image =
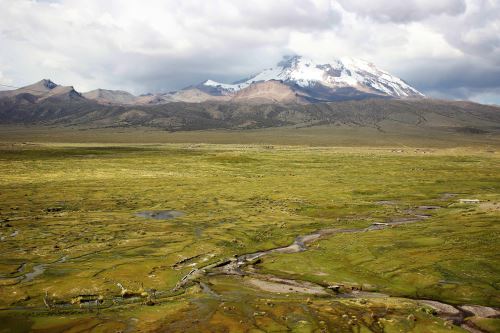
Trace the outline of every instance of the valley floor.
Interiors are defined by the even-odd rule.
[[[116,143],[101,144],[71,140],[63,131],[31,128],[31,136],[22,138],[18,131],[0,132],[0,240],[0,332],[282,332],[438,332],[445,331],[498,332],[500,328],[499,253],[500,245],[500,159],[494,143],[477,139],[451,144],[436,138],[430,148],[411,148],[411,139],[403,145],[386,142],[377,147],[351,148],[293,146],[292,134],[286,146],[261,138],[266,144],[160,144],[157,136],[146,144]],[[225,132],[197,132],[213,138]],[[183,134],[155,133],[164,139]],[[50,137],[60,138],[57,143],[47,143]],[[128,132],[121,137],[134,141]],[[476,142],[465,149],[463,142]]]
[[[97,128],[66,126],[0,125],[0,142],[11,143],[32,142],[53,144],[54,143],[77,143],[92,144],[98,142],[112,144],[123,144],[132,145],[137,144],[182,143],[235,144],[243,144],[327,147],[378,147],[401,148],[409,147],[454,148],[468,147],[494,150],[500,148],[500,133],[497,128],[493,131],[482,133],[457,132],[454,128],[438,127],[434,128],[388,124],[383,130],[372,127],[362,126],[333,125],[311,126],[296,126],[233,130],[229,129],[186,131],[169,131],[157,128],[143,127],[119,127]]]

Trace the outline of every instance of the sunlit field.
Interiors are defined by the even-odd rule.
[[[500,157],[492,148],[339,148],[261,145],[183,144],[57,144],[3,143],[0,148],[0,332],[126,332],[130,331],[229,332],[420,332],[463,331],[458,325],[468,324],[487,332],[499,332],[499,319],[481,319],[472,312],[460,312],[458,321],[419,300],[433,300],[459,307],[466,305],[500,307],[499,276],[500,192]]]

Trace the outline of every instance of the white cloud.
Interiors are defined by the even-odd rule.
[[[4,75],[0,70],[0,90],[7,90],[11,89],[10,86],[12,86],[13,83],[12,80],[4,76]]]
[[[147,89],[170,89],[192,83],[193,76],[220,73],[227,77],[241,73],[243,69],[256,70],[263,65],[262,59],[267,57],[276,60],[287,43],[289,31],[304,31],[312,33],[318,30],[330,28],[341,19],[327,0],[305,1],[301,0],[269,2],[262,0],[252,2],[215,0],[207,2],[193,1],[106,1],[92,0],[88,1],[62,0],[56,2],[18,1],[0,0],[0,6],[6,9],[0,13],[0,42],[5,46],[0,57],[0,62],[10,64],[1,68],[21,84],[43,77],[49,77],[67,84],[74,83],[79,89],[89,89],[97,85],[132,89],[136,91]]]
[[[452,18],[448,17],[430,22],[434,28],[442,33],[450,44],[459,49],[466,54],[478,56],[490,62],[493,62],[500,66],[500,1],[496,0],[469,0],[467,3],[467,9],[465,13],[456,18]]]
[[[402,22],[406,22],[417,21],[428,18],[435,15],[457,15],[463,13],[466,7],[465,0],[407,0],[403,1],[385,0],[337,0],[346,10],[381,21]]]
[[[180,88],[209,78],[230,81],[273,65],[285,54],[296,53],[324,60],[347,55],[367,59],[415,84],[421,90],[457,96],[454,89],[476,93],[477,87],[494,92],[500,85],[500,80],[488,80],[488,86],[466,77],[454,76],[454,82],[449,80],[451,63],[457,71],[462,66],[467,66],[467,73],[500,73],[500,10],[498,0],[410,0],[406,1],[376,0],[257,0],[253,1],[233,0],[198,1],[194,0],[119,0],[43,0],[0,0],[0,63],[1,79],[21,86],[46,77],[84,91],[98,87],[130,90],[136,93]],[[431,75],[426,81],[423,72]]]

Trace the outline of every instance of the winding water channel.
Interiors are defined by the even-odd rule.
[[[218,297],[203,280],[204,276],[225,275],[233,275],[248,276],[252,278],[252,285],[265,291],[278,292],[296,292],[315,295],[330,295],[334,297],[359,298],[380,297],[390,297],[390,295],[355,290],[347,293],[339,293],[338,286],[325,286],[307,281],[285,279],[268,274],[264,275],[255,272],[253,266],[258,263],[260,259],[268,255],[276,253],[290,254],[308,250],[307,244],[328,236],[345,233],[356,233],[376,231],[400,225],[420,222],[430,217],[429,215],[415,215],[407,218],[402,218],[384,223],[375,223],[363,229],[338,229],[330,228],[317,231],[311,234],[298,236],[291,245],[252,253],[244,254],[192,270],[179,281],[174,290],[178,290],[194,283],[198,283],[204,292],[214,297]],[[490,317],[500,317],[500,310],[494,308],[474,305],[455,306],[437,301],[412,299],[422,305],[431,307],[440,318],[450,321],[472,333],[481,333],[481,330],[467,322],[466,318],[471,316]],[[432,206],[432,210],[439,207]]]
[[[206,279],[211,276],[232,276],[236,275],[249,277],[252,286],[261,290],[271,292],[294,292],[306,294],[328,296],[340,298],[355,298],[390,297],[390,295],[366,292],[357,290],[349,291],[342,290],[337,286],[326,286],[306,281],[286,279],[268,274],[260,274],[254,267],[264,257],[275,253],[289,254],[307,251],[310,243],[335,234],[372,232],[400,225],[420,222],[425,220],[431,216],[422,214],[414,214],[413,216],[391,220],[385,223],[375,223],[363,229],[346,229],[330,228],[319,230],[313,233],[296,237],[292,244],[267,250],[244,254],[221,260],[217,262],[193,269],[181,279],[172,290],[156,291],[154,297],[166,298],[176,295],[182,294],[184,289],[194,284],[198,284],[203,292],[212,297],[217,298],[221,297],[212,291]],[[422,300],[414,299],[421,304],[433,308],[437,315],[443,319],[448,320],[472,333],[481,333],[479,329],[470,325],[465,319],[470,316],[476,315],[484,317],[500,317],[499,309],[474,305],[454,306],[440,302],[429,300]],[[40,264],[33,266],[32,270],[19,276],[17,283],[31,281],[43,273],[49,265],[64,262],[67,258],[63,257],[50,264]],[[139,303],[145,301],[140,297],[114,297],[110,300],[104,300],[108,305],[103,304],[101,308],[110,307],[125,303]],[[182,267],[186,261],[186,267],[192,257],[177,263]],[[70,307],[71,303],[59,302],[59,307]],[[432,206],[432,210],[440,208]],[[99,307],[97,301],[94,306]],[[24,270],[24,265],[19,269]]]

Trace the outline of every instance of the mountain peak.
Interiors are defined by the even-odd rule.
[[[53,89],[58,86],[58,85],[54,83],[54,82],[49,79],[42,79],[42,80],[36,83],[34,83],[42,86],[48,89]]]
[[[278,66],[285,68],[293,67],[295,65],[303,59],[304,59],[304,57],[299,55],[285,55],[280,62],[277,63],[277,67]]]
[[[335,100],[338,91],[348,91],[351,95],[354,91],[358,97],[364,94],[368,97],[378,96],[383,97],[405,98],[412,97],[424,97],[424,95],[399,78],[387,72],[376,67],[373,63],[363,60],[352,58],[333,59],[330,63],[318,63],[308,58],[298,55],[284,57],[275,67],[266,69],[250,78],[237,84],[226,84],[208,80],[201,84],[207,87],[215,88],[222,94],[232,94],[247,87],[252,83],[273,80],[281,81],[286,84],[308,90],[314,94],[314,89],[321,90],[321,95],[328,100]],[[330,91],[330,97],[325,92]]]
[[[8,95],[16,95],[26,93],[39,97],[51,92],[52,91],[56,88],[61,86],[56,84],[49,79],[43,79],[39,81],[30,85],[13,90],[7,92]]]
[[[110,90],[98,88],[94,90],[86,92],[82,94],[85,98],[96,101],[101,104],[132,104],[137,101],[137,97],[125,91],[119,90]]]

